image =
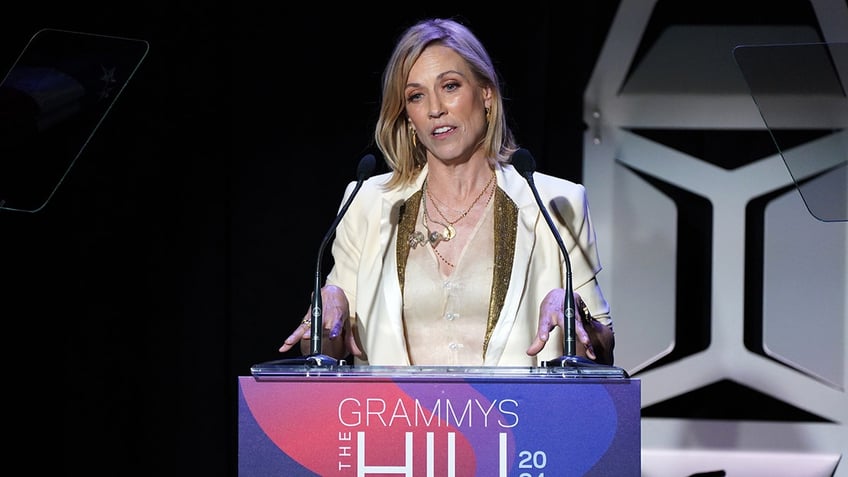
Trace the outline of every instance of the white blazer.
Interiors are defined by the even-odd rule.
[[[398,279],[396,251],[399,210],[409,196],[420,190],[427,171],[426,164],[414,185],[386,191],[383,187],[391,173],[375,176],[365,181],[338,226],[332,248],[334,263],[325,283],[339,286],[347,293],[355,330],[367,359],[357,360],[355,364],[384,365],[410,365],[404,334],[401,287]],[[545,295],[554,288],[564,288],[567,271],[557,241],[541,213],[526,179],[509,164],[496,169],[497,184],[518,207],[518,220],[512,268],[503,307],[491,335],[484,359],[484,366],[539,366],[540,362],[560,357],[563,353],[562,333],[559,327],[552,333],[544,349],[536,357],[525,354],[538,332],[539,307]],[[535,172],[532,179],[559,232],[570,257],[574,290],[585,300],[593,316],[604,324],[612,324],[609,309],[595,278],[601,267],[584,186],[559,178]],[[346,189],[342,203],[346,202],[357,183],[351,182]]]

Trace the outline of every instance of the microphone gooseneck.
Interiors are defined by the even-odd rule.
[[[366,154],[360,161],[357,168],[357,182],[354,189],[341,209],[325,235],[319,247],[315,270],[314,283],[311,312],[310,345],[310,353],[307,359],[309,364],[318,365],[333,364],[336,360],[322,354],[323,315],[321,291],[323,279],[322,272],[322,265],[325,249],[334,235],[338,225],[364,182],[373,174],[376,164],[376,157],[372,154]]]
[[[576,356],[575,306],[574,299],[571,263],[567,250],[559,233],[540,197],[533,176],[536,167],[534,158],[527,149],[521,148],[512,155],[512,163],[515,168],[527,181],[543,216],[553,234],[562,254],[566,268],[565,293],[563,311],[565,324],[564,335],[564,352],[566,357]]]
[[[511,161],[516,170],[525,178],[535,198],[537,204],[561,251],[566,268],[565,294],[563,308],[565,325],[563,342],[564,356],[542,363],[549,368],[557,367],[567,372],[574,372],[582,377],[601,377],[628,378],[627,372],[621,368],[610,365],[603,365],[583,357],[577,356],[576,351],[575,308],[571,264],[569,255],[559,232],[540,197],[533,178],[536,166],[535,161],[529,151],[522,148],[514,153]]]

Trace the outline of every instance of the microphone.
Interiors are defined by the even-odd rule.
[[[600,364],[576,354],[575,307],[571,264],[569,255],[559,232],[539,195],[533,176],[536,166],[534,158],[527,149],[520,148],[513,154],[511,161],[516,170],[525,178],[534,196],[538,206],[559,247],[565,263],[566,271],[565,295],[563,309],[565,323],[563,341],[564,356],[542,363],[547,367],[559,366],[563,367],[592,368],[599,371],[599,375],[613,375],[618,376],[625,375],[624,371],[619,368]],[[583,370],[580,374],[587,374]]]
[[[311,331],[311,345],[309,358],[314,359],[319,366],[323,360],[335,360],[321,354],[322,346],[323,316],[321,291],[322,283],[322,265],[325,248],[334,235],[337,227],[365,180],[372,175],[376,164],[376,160],[374,154],[366,154],[360,161],[357,168],[357,182],[355,187],[328,230],[320,245],[316,265],[312,305]]]
[[[310,344],[310,354],[301,358],[279,360],[275,363],[292,364],[304,364],[308,366],[315,366],[328,367],[337,364],[338,360],[329,356],[322,354],[323,314],[323,304],[321,295],[322,281],[322,265],[325,248],[335,234],[338,225],[348,209],[363,183],[367,179],[373,174],[376,164],[376,159],[374,155],[369,153],[362,157],[357,168],[357,181],[355,187],[340,210],[320,244],[316,263],[311,311]]]

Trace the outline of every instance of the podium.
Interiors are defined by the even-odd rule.
[[[238,376],[238,469],[240,477],[279,475],[289,477],[309,476],[372,477],[382,476],[447,477],[475,476],[496,477],[640,476],[640,383],[639,379],[585,377],[555,368],[449,367],[416,367],[340,366],[329,369],[253,367],[251,376]]]

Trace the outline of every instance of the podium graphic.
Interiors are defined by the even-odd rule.
[[[239,477],[277,475],[296,476],[480,476],[493,477],[640,476],[640,383],[636,378],[581,378],[557,368],[445,367],[423,367],[335,366],[327,368],[276,366],[271,362],[252,367],[252,376],[239,376],[238,449]]]

